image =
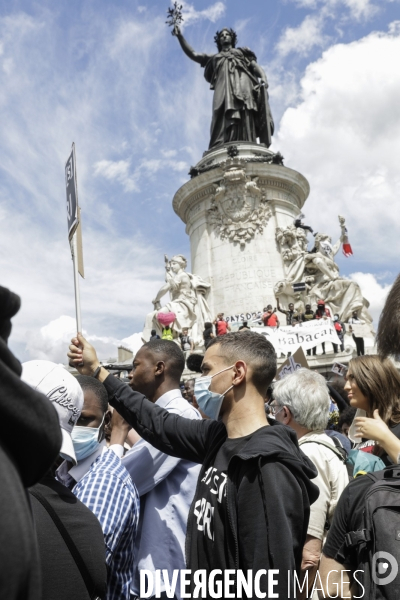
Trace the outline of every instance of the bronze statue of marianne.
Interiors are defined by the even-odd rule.
[[[214,148],[229,142],[244,141],[256,142],[258,137],[261,143],[269,147],[274,130],[274,125],[270,109],[267,90],[268,86],[266,74],[257,62],[255,54],[247,47],[236,48],[237,34],[231,29],[225,28],[216,33],[215,40],[219,52],[211,55],[195,52],[182,35],[179,25],[175,24],[173,31],[186,55],[191,59],[204,67],[204,75],[214,93],[209,149]]]

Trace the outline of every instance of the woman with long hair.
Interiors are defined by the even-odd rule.
[[[381,358],[376,355],[369,355],[356,357],[350,361],[347,375],[345,388],[351,406],[364,411],[365,414],[357,412],[353,432],[363,440],[357,448],[361,449],[371,447],[374,454],[379,455],[386,464],[391,463],[383,443],[381,434],[378,440],[368,436],[373,431],[371,422],[375,416],[375,421],[380,420],[384,423],[396,438],[400,438],[400,375],[391,360],[387,358]]]

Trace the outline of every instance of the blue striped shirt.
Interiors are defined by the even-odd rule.
[[[98,456],[86,473],[73,488],[73,492],[97,517],[103,530],[106,549],[106,561],[108,572],[108,579],[107,600],[128,600],[130,596],[130,589],[132,582],[134,567],[132,550],[134,545],[139,517],[139,498],[137,490],[130,476],[117,455],[111,450],[105,450],[102,455]],[[63,480],[62,474],[58,472],[58,477]]]

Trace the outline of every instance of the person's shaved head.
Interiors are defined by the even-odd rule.
[[[251,369],[251,379],[255,387],[265,395],[268,387],[271,383],[276,374],[277,362],[276,354],[273,346],[263,335],[249,331],[235,332],[220,336],[212,339],[207,349],[214,348],[217,354],[222,357],[225,364],[230,365],[240,360],[244,361]],[[206,352],[205,360],[208,357]]]
[[[129,373],[130,385],[134,390],[143,394],[152,401],[156,401],[160,395],[158,392],[166,387],[169,389],[179,389],[182,373],[184,369],[185,363],[183,352],[175,342],[167,340],[158,339],[150,341],[143,345],[137,353],[133,361],[132,371]]]
[[[169,376],[180,382],[181,376],[185,366],[185,360],[183,352],[175,342],[167,340],[158,339],[147,342],[141,349],[152,355],[155,361],[163,361],[166,366],[166,370]]]

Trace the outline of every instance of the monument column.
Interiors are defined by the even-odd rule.
[[[274,284],[285,279],[284,263],[275,238],[276,227],[288,227],[298,215],[309,193],[309,184],[301,174],[280,164],[279,157],[263,146],[248,142],[238,142],[206,153],[202,160],[191,171],[192,179],[182,186],[174,196],[173,205],[175,211],[186,225],[186,231],[190,237],[192,266],[192,272],[212,284],[208,301],[213,316],[222,311],[228,315],[259,311],[267,304],[275,304]]]

